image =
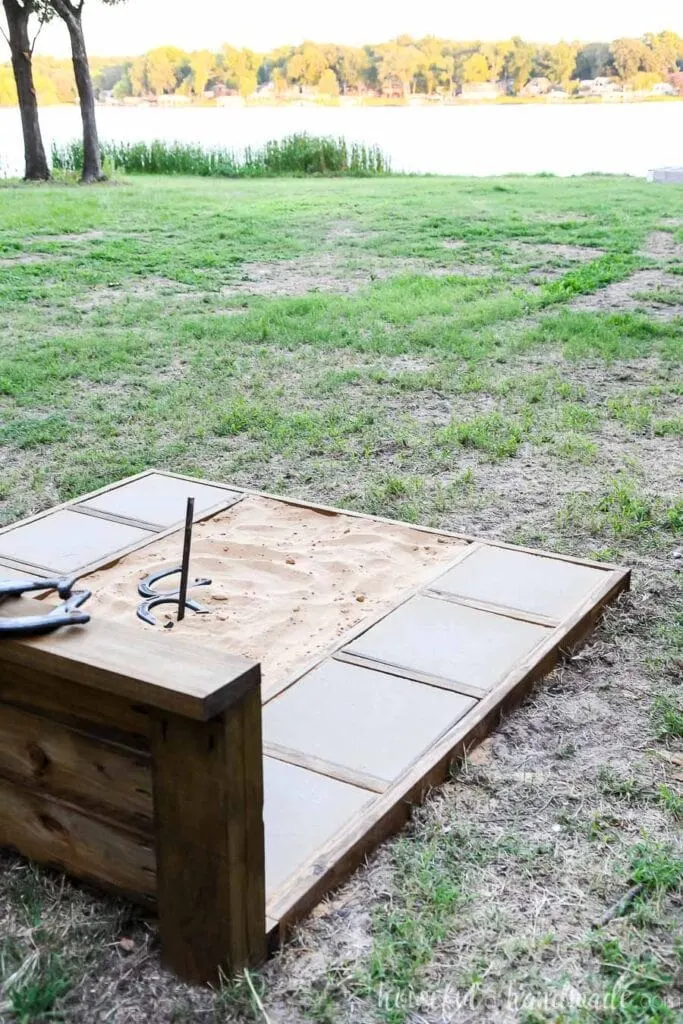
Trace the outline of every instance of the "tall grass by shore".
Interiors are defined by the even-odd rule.
[[[104,142],[101,146],[103,161],[113,169],[133,174],[184,175],[240,177],[324,175],[339,176],[373,176],[391,173],[389,158],[377,147],[347,142],[344,138],[320,137],[303,134],[295,134],[280,140],[270,141],[258,148],[247,147],[242,155],[225,148],[208,148],[186,143],[157,140],[147,143]],[[78,171],[82,168],[83,150],[81,141],[72,141],[62,145],[52,145],[52,168],[63,171]]]

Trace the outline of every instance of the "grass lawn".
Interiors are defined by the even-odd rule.
[[[264,971],[214,992],[189,990],[161,971],[153,922],[7,854],[0,864],[0,1020],[140,1024],[240,1021],[429,1022],[674,1024],[681,947],[674,938],[680,913],[683,746],[683,189],[611,178],[272,180],[141,179],[86,189],[69,185],[0,186],[0,525],[152,465],[418,522],[629,564],[635,584],[580,655],[566,661],[417,814],[412,825],[314,913]],[[605,914],[637,883],[636,897],[601,926]]]

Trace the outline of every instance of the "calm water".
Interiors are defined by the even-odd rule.
[[[424,108],[201,108],[197,109],[99,108],[98,115],[101,138],[132,141],[159,138],[225,146],[236,150],[297,131],[344,136],[348,139],[378,144],[390,155],[395,170],[463,175],[552,172],[562,175],[596,172],[625,173],[643,177],[652,166],[683,165],[683,103],[555,106],[548,105]],[[0,107],[0,174],[15,175],[21,172],[22,151],[18,111]],[[67,141],[80,133],[77,107],[45,108],[41,118],[46,143]]]

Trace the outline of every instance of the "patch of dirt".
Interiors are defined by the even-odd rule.
[[[547,243],[532,243],[521,241],[514,241],[509,244],[510,249],[532,259],[560,259],[570,262],[590,262],[605,254],[605,250],[587,246]]]
[[[44,234],[33,236],[32,241],[37,242],[53,242],[60,243],[79,242],[96,240],[100,240],[108,236],[104,230],[88,230],[90,231],[80,232],[57,234]]]
[[[593,312],[629,312],[644,310],[655,319],[670,320],[683,316],[683,305],[677,304],[659,305],[651,301],[644,301],[638,298],[640,293],[654,292],[661,289],[670,289],[681,290],[681,278],[661,270],[643,270],[636,272],[625,280],[611,284],[595,293],[578,297],[570,304],[569,309]]]
[[[580,213],[569,212],[565,214],[547,213],[536,213],[529,217],[529,221],[561,225],[577,222],[586,222],[593,221],[595,218],[591,215]]]
[[[467,242],[465,240],[457,239],[448,239],[442,242],[444,248],[451,250],[455,250],[464,248],[467,246]]]
[[[123,286],[96,286],[73,301],[72,306],[82,312],[87,312],[108,307],[117,302],[130,299],[137,300],[157,300],[161,298],[183,301],[189,301],[200,298],[204,293],[196,291],[188,291],[176,281],[155,276],[126,281]]]
[[[683,258],[683,245],[678,244],[672,234],[667,231],[654,231],[649,235],[644,249],[642,254],[650,258],[657,259],[664,259],[668,260],[672,259]]]
[[[375,232],[360,229],[355,221],[347,220],[341,220],[331,225],[325,237],[325,241],[332,242],[336,242],[362,240],[372,237]]]
[[[0,266],[5,266],[10,267],[20,265],[31,265],[51,262],[59,257],[47,254],[24,254],[13,257],[4,258],[0,259]]]
[[[384,280],[404,274],[416,274],[435,277],[454,276],[491,276],[491,268],[485,265],[467,264],[436,265],[426,260],[397,258],[384,260],[373,260],[363,267],[352,267],[333,253],[323,253],[316,256],[288,260],[246,263],[241,266],[242,279],[229,282],[221,290],[221,295],[228,297],[240,295],[255,295],[267,297],[295,297],[317,292],[324,293],[350,294],[370,285],[374,280]]]

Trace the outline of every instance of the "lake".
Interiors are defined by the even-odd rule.
[[[683,164],[683,102],[669,103],[426,107],[318,107],[208,108],[174,109],[103,107],[97,111],[102,140],[130,141],[159,139],[177,140],[238,149],[297,132],[343,136],[350,140],[378,144],[390,157],[396,171],[458,175],[487,175],[550,172],[560,175],[600,172],[645,176],[651,167]],[[22,147],[18,110],[0,107],[0,175],[22,174]],[[80,131],[78,107],[47,107],[40,113],[46,145],[77,137]]]

